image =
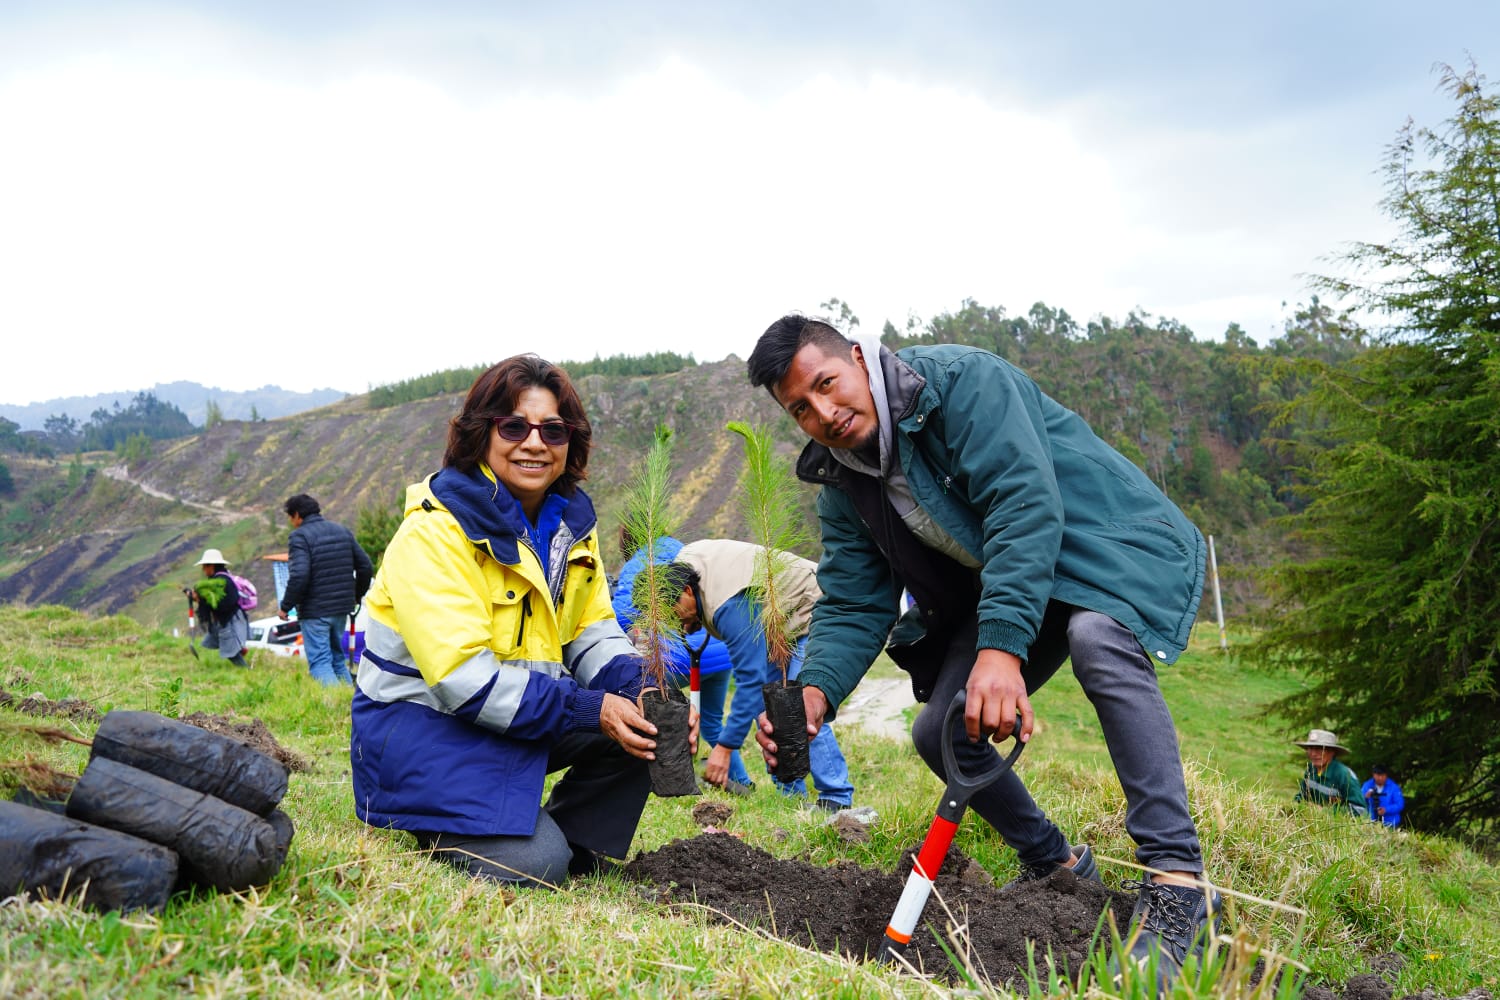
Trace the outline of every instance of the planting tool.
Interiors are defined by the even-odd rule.
[[[358,652],[356,648],[356,619],[359,610],[357,606],[349,615],[347,642],[348,658],[351,675],[358,671]]]
[[[949,707],[944,718],[942,752],[948,781],[936,813],[922,844],[886,932],[878,957],[882,961],[896,961],[904,951],[911,938],[932,890],[935,879],[950,847],[960,821],[973,795],[990,785],[1013,767],[1024,746],[1020,739],[1021,719],[1017,717],[1014,747],[1007,757],[996,752],[990,766],[978,775],[965,775],[959,768],[954,750],[955,728],[961,730],[966,702],[966,691],[960,688]]]
[[[196,646],[196,622],[195,605],[192,590],[183,587],[183,591],[187,598],[188,604],[189,648],[195,660],[200,659]]]
[[[701,656],[711,638],[705,630],[703,640],[696,649],[684,641],[690,657],[689,674],[689,682],[690,702],[692,709],[695,713],[701,713]]]

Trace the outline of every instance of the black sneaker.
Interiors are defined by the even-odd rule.
[[[1221,895],[1211,889],[1207,893],[1198,886],[1148,881],[1128,881],[1121,884],[1124,889],[1139,889],[1139,897],[1132,916],[1127,960],[1141,968],[1148,968],[1154,955],[1158,991],[1164,993],[1168,991],[1189,955],[1201,955],[1207,943],[1217,931],[1217,918],[1222,905]],[[1117,956],[1110,961],[1110,968],[1118,975]]]
[[[736,796],[747,796],[753,794],[755,787],[755,782],[752,780],[745,782],[741,782],[731,778],[727,778],[723,787],[723,791]]]
[[[840,803],[827,797],[819,797],[808,808],[814,811],[820,811],[833,814],[850,808],[850,804]]]
[[[1075,878],[1091,880],[1103,884],[1089,845],[1070,846],[1070,852],[1079,859],[1072,868],[1067,868],[1062,862],[1047,862],[1035,865],[1024,865],[1019,875],[1000,888],[1003,893],[1020,885],[1045,879],[1060,871],[1070,871]]]

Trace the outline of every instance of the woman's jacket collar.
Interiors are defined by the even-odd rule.
[[[477,545],[484,545],[498,562],[512,565],[520,562],[519,539],[528,535],[528,525],[519,503],[494,477],[490,469],[482,463],[466,474],[451,467],[444,468],[429,479],[429,490],[458,522],[467,537]],[[574,539],[584,538],[595,526],[595,512],[590,498],[581,490],[576,489],[571,497],[567,497],[561,521]]]

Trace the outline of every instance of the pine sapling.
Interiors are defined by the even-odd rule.
[[[681,623],[662,588],[664,568],[654,550],[659,539],[675,533],[681,520],[670,504],[671,430],[659,424],[644,462],[627,489],[621,523],[628,537],[642,541],[646,555],[633,594],[637,646],[643,658],[647,682],[638,701],[642,712],[657,728],[655,758],[649,763],[653,790],[659,796],[700,794],[693,768],[693,750],[688,741],[691,707],[667,678],[667,651],[673,642],[681,642]]]
[[[741,510],[753,541],[761,547],[751,592],[756,602],[759,626],[765,637],[769,659],[779,667],[785,684],[796,638],[788,633],[794,608],[788,607],[786,577],[790,569],[790,553],[808,543],[807,533],[801,515],[801,490],[788,460],[776,454],[768,431],[737,420],[727,424],[727,429],[743,437],[745,462],[739,481]]]
[[[638,647],[645,661],[647,675],[658,690],[667,687],[667,651],[674,639],[680,639],[681,627],[676,615],[661,591],[663,566],[656,556],[655,547],[659,539],[677,532],[681,519],[670,507],[670,488],[672,433],[668,427],[658,425],[644,462],[630,482],[620,521],[628,537],[638,540],[645,549],[646,558],[637,578],[646,581],[636,586],[633,596]]]
[[[726,427],[743,438],[745,461],[739,483],[741,508],[753,541],[760,547],[751,594],[757,609],[757,625],[763,632],[768,658],[781,670],[781,683],[769,682],[762,687],[767,716],[777,743],[776,777],[783,782],[797,781],[808,773],[810,764],[806,714],[801,684],[788,678],[797,636],[790,634],[794,610],[788,577],[792,569],[793,550],[807,541],[801,515],[801,491],[788,460],[776,454],[769,432],[735,420]]]

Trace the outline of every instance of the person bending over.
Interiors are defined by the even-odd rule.
[[[701,627],[727,644],[733,668],[736,687],[727,719],[705,767],[705,781],[722,787],[728,779],[733,756],[765,707],[761,685],[783,679],[782,668],[772,660],[754,592],[758,560],[765,559],[763,546],[730,539],[710,539],[685,544],[663,574],[662,589],[685,630]],[[796,680],[803,666],[806,631],[813,604],[819,596],[814,562],[787,555],[779,578],[784,589],[783,606],[790,612],[786,631],[794,639],[785,678]],[[817,797],[813,806],[834,813],[852,805],[853,789],[846,762],[832,729],[826,724],[819,727],[809,744],[809,769]],[[780,792],[790,796],[806,796],[806,778],[786,784],[772,777]]]
[[[1154,671],[1183,653],[1202,593],[1206,548],[1200,532],[1137,466],[1100,440],[1080,417],[1044,394],[1023,372],[991,352],[959,345],[913,347],[892,353],[871,336],[851,341],[827,322],[787,314],[763,332],[747,363],[750,384],[765,387],[810,439],[796,464],[799,478],[821,487],[817,503],[823,549],[817,576],[823,595],[812,616],[802,677],[810,730],[833,715],[884,647],[910,675],[921,709],[911,735],[924,762],[942,778],[943,717],[957,690],[967,691],[963,737],[956,742],[960,766],[972,773],[994,754],[980,740],[1033,734],[1032,695],[1068,660],[1094,707],[1126,799],[1126,825],[1150,874],[1140,883],[1130,950],[1111,961],[1144,962],[1157,951],[1159,987],[1170,984],[1188,954],[1202,947],[1219,899],[1200,879],[1204,862],[1188,802],[1176,731]],[[972,807],[1017,853],[1023,879],[1044,877],[1060,867],[1098,879],[1089,845],[1072,845],[1012,771],[973,797]],[[763,727],[758,739],[772,760],[776,746]],[[903,587],[915,604],[901,614]]]

